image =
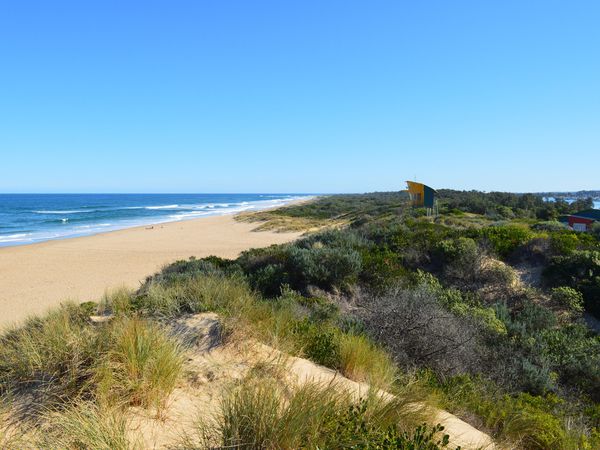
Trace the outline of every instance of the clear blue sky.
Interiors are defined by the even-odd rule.
[[[0,192],[354,192],[401,189],[405,179],[418,179],[435,187],[521,191],[600,189],[600,2],[596,1],[315,1],[124,1],[15,1],[0,2]]]

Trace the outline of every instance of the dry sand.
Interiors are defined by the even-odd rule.
[[[77,301],[98,300],[107,289],[124,285],[135,289],[147,276],[159,270],[164,264],[192,256],[201,257],[213,255],[234,259],[241,251],[251,248],[286,242],[297,238],[301,233],[251,232],[258,224],[239,223],[230,215],[133,228],[85,237],[51,241],[23,246],[0,248],[0,327],[21,321],[28,316],[41,313],[67,299]]]

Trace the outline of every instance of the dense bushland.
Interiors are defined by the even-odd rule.
[[[365,210],[361,211],[360,196],[332,197],[307,204],[279,210],[278,214],[308,217],[325,217],[323,210],[349,215],[349,227],[318,232],[292,244],[248,251],[225,268],[238,271],[254,289],[277,305],[281,292],[291,288],[307,299],[302,304],[336,305],[318,309],[294,329],[302,335],[310,337],[304,348],[307,355],[320,363],[339,368],[340,345],[336,343],[338,330],[351,329],[382,344],[404,373],[427,368],[429,384],[449,397],[448,404],[494,431],[500,437],[521,442],[527,448],[548,448],[591,447],[597,438],[600,377],[600,339],[582,321],[583,310],[596,313],[598,304],[596,260],[600,245],[595,235],[569,231],[557,222],[536,220],[553,218],[556,214],[545,214],[550,206],[533,195],[462,193],[444,191],[441,209],[448,212],[434,220],[422,217],[420,211],[399,207],[395,196],[374,194],[365,197]],[[560,214],[588,205],[550,204]],[[457,395],[465,391],[449,388],[458,384],[475,386],[477,394]],[[518,419],[504,412],[521,404],[522,412]],[[328,325],[314,321],[316,317],[327,317]]]
[[[164,322],[186,314],[214,310],[224,319],[224,336],[240,333],[339,371],[348,377],[385,389],[406,402],[437,397],[442,405],[499,438],[527,449],[560,448],[597,448],[600,444],[600,337],[588,328],[582,318],[585,312],[598,314],[600,275],[600,244],[595,233],[573,233],[560,225],[535,196],[444,192],[440,203],[443,214],[435,219],[424,217],[421,210],[407,208],[405,194],[393,193],[330,197],[272,212],[280,216],[335,219],[336,227],[309,235],[293,243],[246,251],[233,261],[214,257],[176,262],[149,278],[137,292],[117,291],[96,305],[67,305],[45,317],[35,319],[0,336],[0,394],[16,396],[34,389],[41,414],[50,411],[48,432],[40,442],[75,448],[98,447],[129,448],[124,410],[131,405],[161,411],[182,370],[182,353],[176,342],[164,332]],[[265,378],[251,378],[223,398],[222,409],[212,422],[201,424],[188,445],[244,446],[248,448],[290,448],[309,445],[327,448],[335,438],[349,448],[444,448],[447,443],[436,430],[418,426],[417,414],[402,416],[401,404],[391,411],[371,400],[357,404],[321,386],[309,386],[297,393],[264,388],[274,384]],[[89,313],[112,314],[114,320],[91,325]],[[566,206],[559,202],[551,206],[562,213]],[[340,229],[340,217],[348,225]]]

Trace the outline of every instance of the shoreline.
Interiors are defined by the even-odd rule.
[[[278,233],[266,231],[254,232],[256,224],[235,221],[235,213],[134,227],[79,237],[75,237],[0,248],[0,328],[20,322],[32,315],[41,314],[64,301],[71,300],[78,302],[98,301],[106,291],[123,286],[134,289],[148,276],[156,272],[165,265],[180,259],[213,255],[228,258],[235,258],[243,250],[288,242],[299,237],[301,233]]]
[[[166,219],[163,217],[148,218],[148,221],[142,221],[136,224],[120,226],[117,225],[107,229],[88,232],[80,232],[80,234],[69,234],[62,236],[51,237],[30,242],[21,242],[9,243],[0,241],[0,249],[35,245],[52,241],[59,241],[99,235],[125,230],[135,229],[144,227],[159,226],[166,224],[170,224],[215,217],[231,216],[233,217],[241,213],[248,212],[257,212],[271,210],[307,202],[318,198],[318,195],[306,195],[301,197],[283,201],[284,202],[276,205],[255,208],[252,204],[249,208],[243,210],[239,210],[207,212],[205,215],[194,217],[185,217],[177,219]]]

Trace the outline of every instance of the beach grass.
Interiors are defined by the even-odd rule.
[[[125,414],[121,409],[104,407],[90,401],[80,401],[65,409],[47,412],[45,418],[48,425],[45,434],[38,438],[39,448],[94,449],[129,450],[133,448],[140,448],[138,440],[133,440],[128,432],[128,422]]]
[[[220,402],[220,409],[210,418],[199,421],[196,435],[187,438],[184,447],[257,449],[336,448],[385,448],[386,443],[391,445],[393,440],[400,443],[404,432],[413,429],[429,417],[427,409],[423,404],[417,403],[415,397],[407,391],[402,395],[384,399],[372,390],[362,399],[357,399],[349,391],[334,383],[324,384],[308,382],[295,389],[290,390],[263,372],[253,372],[250,376],[226,390]],[[406,442],[410,439],[406,434]]]
[[[169,337],[158,325],[143,319],[134,317],[119,319],[111,325],[108,338],[110,350],[105,354],[95,370],[94,382],[97,386],[97,395],[111,404],[125,402],[130,405],[155,408],[158,414],[164,409],[166,400],[174,388],[182,372],[183,360],[182,352],[174,339]]]
[[[389,389],[394,382],[397,376],[397,368],[387,353],[379,347],[377,347],[367,336],[344,333],[340,337],[340,371],[347,377],[355,381],[364,382],[382,389]]]

